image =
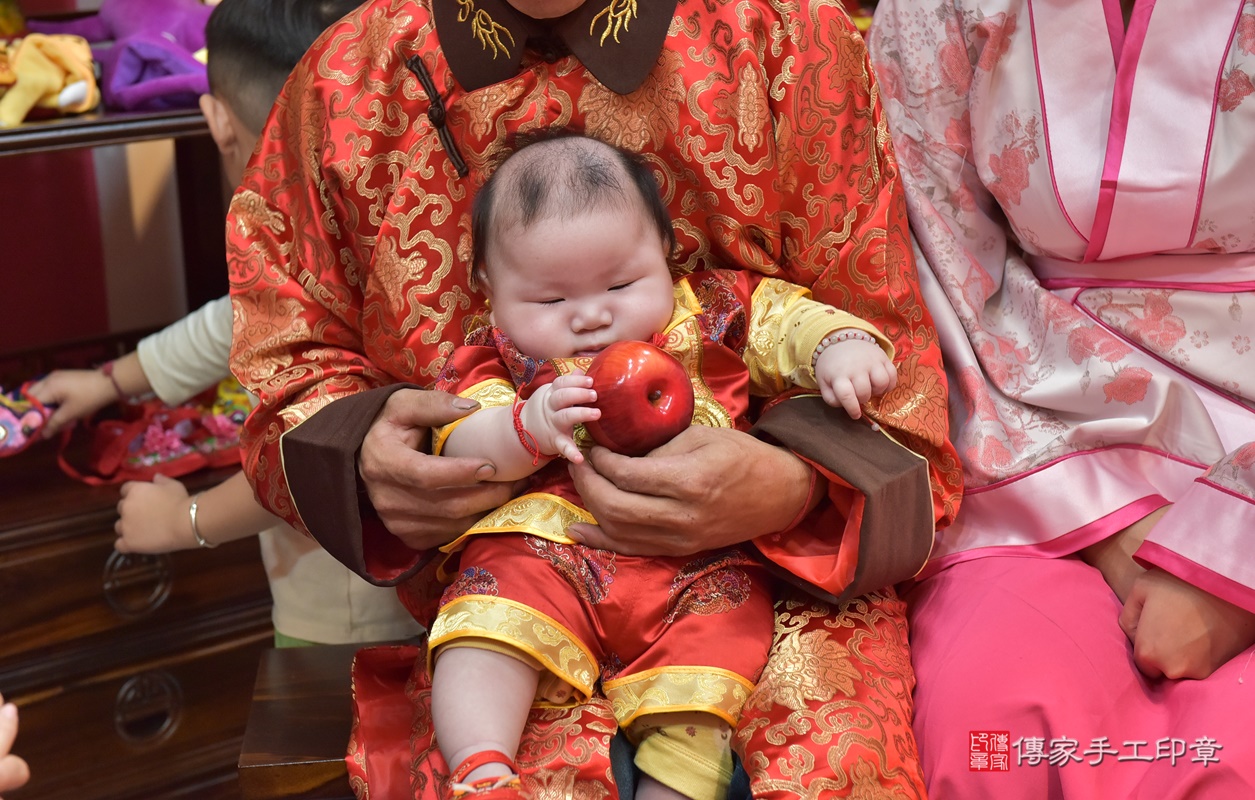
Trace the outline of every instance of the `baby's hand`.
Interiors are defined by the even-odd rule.
[[[822,397],[830,406],[842,406],[854,420],[860,418],[862,404],[893,389],[897,382],[897,369],[878,344],[860,339],[852,338],[826,345],[815,361],[815,374]]]
[[[598,419],[601,411],[586,405],[596,401],[598,395],[591,389],[592,379],[580,373],[560,376],[551,383],[538,389],[525,403],[521,416],[524,427],[536,440],[537,445],[542,453],[560,455],[575,463],[582,463],[584,458],[573,438],[574,425]]]
[[[107,376],[97,370],[56,370],[31,385],[28,390],[31,396],[47,406],[56,406],[42,430],[42,435],[47,439],[70,423],[86,417],[118,399],[116,390]]]

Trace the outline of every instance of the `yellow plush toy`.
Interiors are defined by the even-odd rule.
[[[99,92],[92,65],[92,55],[87,41],[81,37],[69,35],[46,35],[32,33],[20,39],[0,43],[0,128],[13,126],[22,122],[33,107],[50,109],[63,113],[81,113],[95,108],[99,102]]]

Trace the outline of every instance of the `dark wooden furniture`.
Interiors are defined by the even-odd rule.
[[[304,800],[353,800],[344,760],[351,726],[350,668],[355,654],[363,645],[351,644],[269,650],[262,655],[239,762],[239,782],[243,800],[272,800],[300,798]]]
[[[33,777],[25,789],[4,793],[7,800],[151,800],[155,798],[238,799],[237,766],[258,660],[273,644],[270,594],[255,538],[208,550],[193,550],[158,556],[121,556],[113,550],[118,487],[90,487],[65,477],[56,466],[56,445],[48,441],[0,462],[0,693],[20,706],[21,720],[16,750],[30,763]],[[222,224],[225,208],[217,153],[198,112],[78,117],[0,130],[0,155],[174,137],[183,217],[190,308],[226,291]],[[7,382],[58,366],[85,366],[121,354],[83,343],[50,342],[48,352],[0,356],[0,370]],[[188,477],[198,489],[224,479],[229,470]]]
[[[193,309],[226,293],[228,284],[225,266],[225,239],[223,227],[229,191],[223,176],[216,147],[209,135],[205,120],[198,110],[134,113],[101,112],[25,123],[12,128],[0,129],[0,157],[85,147],[95,147],[161,139],[174,139],[175,159],[188,308]]]

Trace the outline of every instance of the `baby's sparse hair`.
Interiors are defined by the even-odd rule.
[[[362,0],[222,0],[210,15],[206,28],[207,69],[210,89],[229,105],[242,122],[258,135],[263,129],[266,119],[288,76],[309,47],[328,27],[361,4]]]
[[[595,209],[618,208],[629,210],[640,208],[655,225],[668,255],[675,251],[676,239],[670,216],[649,166],[638,155],[585,135],[564,131],[547,131],[520,139],[478,192],[472,207],[472,280],[484,266],[490,238],[514,227],[527,227],[540,220],[577,214]]]

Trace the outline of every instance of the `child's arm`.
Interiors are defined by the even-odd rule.
[[[518,421],[521,431],[516,428],[514,409],[507,406],[486,408],[465,419],[450,431],[441,451],[441,455],[460,457],[475,456],[489,459],[496,467],[493,481],[512,481],[530,475],[551,458],[560,455],[575,463],[583,462],[583,457],[573,440],[573,426],[600,418],[600,411],[585,405],[596,401],[596,393],[591,389],[592,379],[581,374],[562,376],[536,390],[519,410]],[[524,444],[524,439],[542,455],[540,461]]]
[[[192,499],[184,485],[175,479],[158,474],[153,482],[126,482],[121,489],[121,499],[118,506],[120,518],[115,527],[118,537],[114,547],[121,553],[165,553],[199,546],[192,529],[190,510]],[[237,473],[222,483],[197,495],[196,529],[207,543],[215,545],[254,535],[276,524],[279,520],[258,504],[243,473]]]
[[[112,375],[107,375],[104,370],[57,370],[30,386],[29,393],[43,404],[57,406],[42,430],[42,436],[49,437],[65,426],[121,399],[153,392],[168,405],[177,405],[229,375],[228,362],[233,316],[229,297],[224,296],[205,305],[165,328],[142,339],[136,350],[111,363]]]
[[[897,383],[897,372],[895,366],[873,336],[858,329],[848,328],[836,331],[823,339],[813,355],[814,371],[820,392],[825,402],[834,407],[841,405],[854,420],[860,418],[862,404],[893,389]]]
[[[132,352],[112,362],[112,378],[101,370],[55,370],[29,387],[30,395],[45,405],[56,407],[41,431],[45,438],[50,437],[68,424],[88,416],[102,408],[121,399],[150,392],[152,388],[142,368],[136,352]]]

